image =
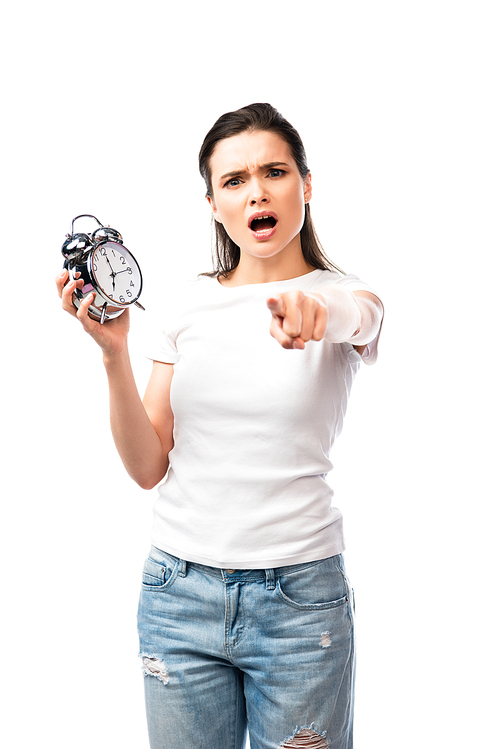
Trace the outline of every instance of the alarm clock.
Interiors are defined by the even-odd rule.
[[[89,309],[89,316],[102,323],[117,317],[133,304],[144,310],[138,299],[142,291],[142,275],[138,264],[132,254],[123,244],[123,239],[120,233],[114,229],[104,226],[96,217],[89,214],[81,214],[73,219],[71,226],[71,233],[67,235],[61,251],[65,259],[64,266],[69,272],[70,279],[83,279],[83,287],[76,290],[73,298],[75,306],[79,308],[81,300],[89,293],[94,292],[95,297]],[[93,219],[100,225],[92,234],[74,232],[75,220],[85,217]]]

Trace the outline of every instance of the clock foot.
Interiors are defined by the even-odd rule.
[[[101,313],[100,322],[102,324],[105,322],[106,318],[106,311],[108,305],[106,301],[103,305]]]

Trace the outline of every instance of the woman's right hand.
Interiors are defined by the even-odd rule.
[[[73,296],[77,288],[82,289],[84,279],[70,280],[68,271],[64,269],[57,275],[56,282],[59,295],[62,300],[62,306],[64,310],[79,320],[83,328],[96,342],[102,349],[104,354],[110,355],[119,354],[126,348],[129,329],[129,310],[127,309],[119,316],[103,324],[92,319],[87,312],[96,294],[91,293],[82,299],[78,310],[74,305]]]

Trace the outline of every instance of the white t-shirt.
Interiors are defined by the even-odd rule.
[[[331,505],[333,491],[325,479],[332,466],[328,455],[335,438],[341,430],[350,388],[362,358],[349,343],[308,342],[304,350],[284,350],[269,333],[271,317],[265,300],[288,290],[318,291],[327,284],[338,283],[352,290],[374,291],[355,276],[316,270],[298,278],[278,282],[231,287],[221,285],[216,278],[200,276],[179,293],[176,314],[166,321],[159,346],[148,354],[151,359],[175,364],[171,390],[171,404],[174,416],[174,446],[169,456],[170,466],[154,508],[152,544],[182,559],[221,568],[269,568],[326,558],[344,550],[341,512]]]

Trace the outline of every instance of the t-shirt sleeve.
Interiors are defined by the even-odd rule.
[[[161,329],[156,331],[156,341],[153,339],[147,347],[145,352],[146,358],[156,361],[173,364],[177,363],[179,359],[176,342],[176,330]]]
[[[182,318],[185,313],[186,301],[191,292],[192,282],[181,282],[176,288],[170,286],[166,291],[161,306],[152,311],[153,322],[143,347],[144,355],[150,360],[173,364],[177,363],[180,358],[177,346],[177,336],[182,323]]]
[[[380,297],[376,290],[353,275],[349,274],[341,278],[338,282],[339,284],[344,286],[353,292],[358,291],[367,291],[375,295],[380,299]],[[378,346],[383,320],[382,321],[376,337],[362,348],[361,357],[364,363],[372,366],[376,361],[378,357]]]
[[[353,292],[358,291],[366,291],[372,293],[380,299],[380,296],[375,289],[353,274],[347,274],[330,279],[334,283],[343,286]],[[371,365],[376,362],[378,355],[378,344],[382,327],[382,322],[377,335],[371,342],[361,348],[360,356],[364,363]],[[329,283],[330,277],[326,274],[321,278],[320,283]]]

